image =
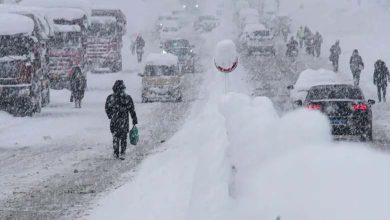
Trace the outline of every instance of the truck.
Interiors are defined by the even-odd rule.
[[[88,36],[86,54],[86,58],[89,68],[93,71],[106,68],[113,72],[118,72],[122,70],[122,56],[121,52],[123,47],[123,39],[122,39],[126,32],[126,17],[120,9],[92,9],[91,23],[88,32]]]
[[[8,13],[1,13],[0,16],[0,108],[16,116],[31,116],[35,113],[39,113],[42,107],[43,99],[49,100],[49,87],[43,88],[43,86],[49,84],[47,72],[45,72],[43,59],[45,61],[45,49],[43,46],[33,34],[35,28],[34,21],[30,18],[24,15]],[[12,25],[9,25],[9,21],[12,21]]]
[[[84,50],[82,44],[82,36],[81,27],[77,25],[64,25],[54,24],[54,35],[49,42],[48,54],[49,60],[49,75],[51,84],[51,88],[59,90],[62,89],[70,89],[70,82],[71,76],[77,72],[85,73],[84,64]]]

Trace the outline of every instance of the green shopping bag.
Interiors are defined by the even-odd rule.
[[[139,141],[139,137],[138,128],[134,125],[130,132],[130,141],[131,145],[137,145],[138,141]]]

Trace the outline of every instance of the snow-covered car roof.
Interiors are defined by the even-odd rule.
[[[4,14],[0,14],[0,35],[11,35],[22,34],[31,35],[34,29],[34,24],[33,20],[26,16],[17,14],[5,13]]]
[[[255,24],[247,24],[244,29],[244,32],[249,33],[257,31],[265,31],[269,29],[263,24],[257,23]]]
[[[172,54],[168,53],[152,53],[147,56],[145,64],[147,65],[166,66],[170,66],[177,65],[178,61],[178,57]]]
[[[33,6],[51,8],[63,8],[61,9],[67,8],[80,9],[85,12],[88,16],[90,16],[92,12],[92,5],[90,1],[86,0],[24,0],[20,2],[20,4],[28,6]]]
[[[116,23],[116,21],[115,17],[105,16],[92,16],[90,19],[91,23],[105,24],[109,24]]]
[[[56,24],[55,23],[54,28],[55,33],[59,33],[76,32],[81,32],[81,27],[78,25],[60,25]]]
[[[323,69],[316,70],[310,69],[304,70],[306,71],[301,72],[299,76],[297,81],[294,86],[294,90],[298,91],[302,91],[302,90],[306,91],[310,89],[311,87],[319,85],[341,84],[349,84],[346,80],[341,78],[340,75],[332,71]]]

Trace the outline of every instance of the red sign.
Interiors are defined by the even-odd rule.
[[[231,66],[226,68],[224,67],[219,66],[214,59],[214,63],[216,67],[220,72],[225,73],[229,73],[233,71],[237,68],[238,64],[238,58],[236,58],[236,59]]]

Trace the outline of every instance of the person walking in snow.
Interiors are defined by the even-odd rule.
[[[84,97],[86,86],[87,85],[86,78],[83,73],[79,70],[76,70],[72,75],[70,80],[71,96],[71,103],[73,100],[75,104],[75,108],[81,108],[81,102]]]
[[[126,88],[124,84],[123,80],[118,80],[114,83],[113,90],[113,94],[109,95],[106,100],[105,109],[107,115],[110,120],[110,130],[113,136],[113,142],[114,156],[119,159],[119,153],[124,157],[127,146],[127,140],[128,134],[130,130],[129,125],[129,114],[131,117],[133,126],[139,123],[138,122],[136,113],[134,103],[130,95],[126,94],[125,91]]]
[[[323,39],[320,33],[319,34],[318,30],[314,36],[314,49],[315,55],[316,57],[320,57],[321,53],[321,48],[323,41]]]
[[[291,37],[289,43],[285,46],[287,46],[286,57],[292,58],[293,59],[298,56],[298,51],[299,49],[298,50],[299,45],[298,47],[298,42],[293,38],[295,37]]]
[[[338,39],[334,45],[333,44],[330,50],[330,55],[329,59],[332,63],[334,71],[334,72],[338,72],[339,66],[339,57],[341,54],[341,49],[339,45],[339,42]]]
[[[383,96],[383,102],[387,102],[386,101],[387,83],[389,78],[389,72],[387,67],[384,61],[380,60],[379,60],[375,63],[375,67],[373,79],[374,85],[378,86],[377,87],[377,91],[378,97],[379,102],[381,102]]]
[[[355,86],[359,86],[360,77],[361,73],[364,68],[364,64],[362,58],[359,54],[358,50],[356,49],[355,49],[350,59],[350,68],[353,76],[354,84]]]
[[[138,35],[135,42],[135,48],[137,55],[137,59],[138,63],[141,63],[142,62],[143,52],[144,54],[145,41],[142,37],[141,35]]]
[[[297,32],[296,37],[298,39],[299,43],[299,46],[302,50],[304,42],[305,34],[303,27],[301,26]]]

